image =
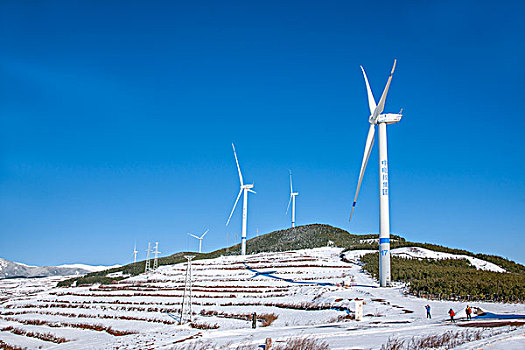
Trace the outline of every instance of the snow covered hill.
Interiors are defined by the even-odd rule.
[[[123,265],[117,265],[119,264],[107,266],[105,265],[96,265],[76,264],[65,264],[63,265],[59,265],[56,267],[63,268],[74,268],[79,269],[86,270],[90,272],[97,272],[120,267]]]
[[[13,262],[0,258],[0,279],[6,278],[23,277],[31,278],[36,277],[59,276],[68,276],[81,275],[92,272],[99,271],[114,267],[118,267],[121,265],[109,266],[93,266],[81,264],[64,265],[56,266],[45,266],[41,267],[35,266],[30,266],[25,264]]]
[[[411,259],[465,259],[469,261],[472,266],[477,267],[475,269],[498,272],[506,272],[506,270],[495,264],[471,256],[463,255],[459,255],[435,251],[418,247],[403,247],[401,248],[396,248],[391,250],[391,255]],[[355,250],[351,251],[345,252],[345,256],[348,260],[355,261],[365,254],[376,253],[378,250]]]
[[[277,346],[290,338],[301,338],[307,336],[327,342],[331,349],[378,349],[392,337],[402,340],[419,339],[447,332],[473,334],[479,329],[458,327],[467,323],[450,324],[446,322],[448,309],[454,308],[459,318],[464,318],[465,303],[423,300],[407,294],[404,285],[383,289],[356,263],[343,262],[340,257],[342,248],[321,248],[257,254],[245,256],[225,256],[193,262],[192,324],[178,325],[183,292],[186,264],[165,265],[152,272],[125,279],[113,284],[62,288],[46,287],[43,283],[38,290],[26,284],[14,284],[15,280],[0,280],[0,294],[10,290],[10,297],[0,305],[0,341],[10,345],[36,349],[182,349],[188,345],[200,343],[195,349],[242,349],[256,349],[269,337]],[[480,349],[490,342],[492,347],[509,339],[523,349],[525,345],[525,331],[507,326],[479,331],[479,339],[471,343]],[[525,305],[476,302],[470,306],[499,313],[525,314]],[[363,321],[354,321],[355,298],[365,301]],[[428,303],[432,306],[433,319],[426,319],[424,306]],[[251,329],[251,315],[257,313],[257,329]]]

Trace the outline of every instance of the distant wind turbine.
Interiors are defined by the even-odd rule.
[[[387,148],[387,138],[386,125],[396,123],[400,121],[402,117],[402,110],[397,114],[390,113],[382,114],[392,78],[396,65],[396,60],[394,60],[394,64],[381,97],[378,104],[376,105],[364,68],[361,66],[367,90],[370,113],[369,121],[370,125],[357,186],[349,220],[351,220],[356,204],[357,198],[364,174],[374,141],[375,129],[377,123],[379,130],[379,176],[380,218],[379,253],[379,278],[381,287],[389,286],[391,281],[390,254],[390,237],[389,214],[389,194],[388,171]]]
[[[290,204],[292,204],[291,218],[292,222],[292,228],[296,227],[295,226],[295,198],[299,193],[293,191],[292,178],[292,172],[290,169],[289,173],[290,177],[290,197],[288,205],[286,212],[286,216],[290,207]]]
[[[201,253],[202,241],[204,237],[207,233],[210,230],[206,230],[200,237],[192,234],[191,233],[187,233],[188,235],[193,237],[199,240],[199,253]]]
[[[136,263],[137,254],[138,252],[136,248],[136,243],[135,241],[134,248],[134,252],[133,250],[134,258],[134,263]]]
[[[243,193],[243,202],[242,225],[241,248],[241,255],[246,255],[246,244],[247,222],[248,192],[257,193],[251,189],[255,186],[252,184],[244,184],[243,179],[234,145],[232,142],[232,146],[237,167],[240,181],[240,190],[232,210],[226,224],[227,227],[233,214],[240,197]]]

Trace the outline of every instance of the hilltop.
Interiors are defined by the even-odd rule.
[[[365,235],[356,235],[339,228],[323,224],[310,224],[272,232],[252,238],[247,241],[247,254],[253,254],[265,252],[278,252],[291,250],[308,249],[330,246],[340,247],[347,249],[377,249],[377,235],[373,234]],[[116,280],[122,279],[125,277],[106,277],[109,273],[113,276],[120,273],[125,276],[134,276],[143,273],[145,268],[145,261],[138,262],[103,271],[94,272],[79,278],[75,278],[61,282],[59,286],[68,286],[76,281],[80,284],[107,283]],[[237,244],[232,246],[207,253],[187,252],[179,252],[166,257],[159,258],[159,266],[176,264],[187,261],[184,256],[190,254],[195,256],[194,260],[210,259],[222,256],[240,255],[241,245]],[[406,241],[399,236],[391,235],[393,242]]]
[[[356,235],[339,228],[323,224],[311,224],[272,232],[247,240],[247,254],[253,254],[308,249],[330,246],[344,248],[343,252],[355,250],[366,250],[371,254],[378,250],[378,243],[377,234]],[[508,273],[504,274],[488,271],[481,271],[475,275],[480,279],[480,273],[490,286],[490,281],[506,279],[513,285],[518,285],[508,297],[513,300],[525,298],[525,270],[524,266],[498,256],[483,254],[475,254],[466,250],[454,249],[427,243],[410,242],[398,235],[391,235],[391,248],[412,247],[418,247],[440,253],[457,255],[463,257],[473,257],[498,266]],[[104,271],[94,272],[81,277],[71,279],[60,282],[58,286],[69,286],[76,282],[80,285],[88,285],[96,283],[108,283],[144,273],[145,261],[135,263]],[[477,268],[463,259],[449,262],[450,258],[438,261],[429,256],[422,262],[421,258],[410,261],[398,257],[404,266],[409,265],[414,273],[421,274],[420,266],[424,266],[424,273],[430,273],[438,269],[442,264],[448,264],[455,267],[453,271],[458,274],[455,279],[466,279],[471,280]],[[195,256],[194,260],[211,259],[223,256],[239,255],[240,249],[240,244],[208,253],[180,252],[167,257],[159,258],[159,265],[171,265],[186,262],[184,256],[190,254]],[[417,280],[411,275],[394,273],[393,278],[403,282],[411,281],[413,286],[419,287],[411,291],[416,295],[423,292],[442,294],[447,297],[456,297],[455,289],[445,284],[442,293],[437,288],[428,288],[427,282]],[[476,289],[477,282],[472,280],[472,288],[468,284],[462,294],[476,295],[489,294],[489,289]],[[369,256],[363,257],[364,267],[373,276],[376,272],[375,260]]]

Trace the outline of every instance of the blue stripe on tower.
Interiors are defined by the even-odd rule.
[[[379,240],[379,244],[386,243],[390,243],[390,238],[380,238]]]
[[[356,203],[357,202],[353,202],[353,207],[355,207]]]

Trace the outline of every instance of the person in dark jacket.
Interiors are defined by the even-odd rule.
[[[257,325],[257,318],[256,313],[253,313],[252,316],[252,328],[255,329]]]
[[[472,311],[470,307],[467,305],[465,312],[466,311],[467,320],[471,320],[471,315]]]

